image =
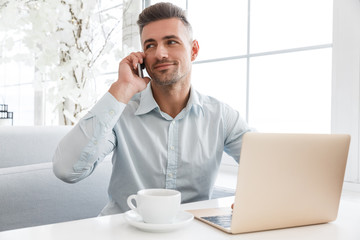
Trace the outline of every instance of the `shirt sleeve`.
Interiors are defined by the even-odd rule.
[[[82,119],[73,128],[59,143],[53,158],[53,170],[55,175],[63,181],[71,183],[78,182],[91,174],[94,170],[99,162],[103,160],[105,156],[112,152],[116,144],[116,139],[113,130],[112,130],[126,106],[126,104],[117,101],[108,91]]]
[[[224,141],[224,151],[228,154],[237,162],[239,162],[243,135],[247,132],[255,131],[254,129],[250,128],[245,120],[240,116],[239,112],[233,109],[228,106],[226,106],[224,113],[224,119],[225,135],[226,137]]]

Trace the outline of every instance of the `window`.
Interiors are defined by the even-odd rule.
[[[13,125],[34,125],[34,99],[35,91],[36,87],[34,83],[34,67],[31,62],[26,64],[20,60],[19,62],[13,61],[0,61],[0,104],[7,104],[10,112],[14,112]],[[15,40],[14,44],[14,48],[19,50],[21,52],[23,45]],[[0,54],[0,58],[6,58],[6,51],[2,51]],[[7,36],[4,32],[3,37]]]
[[[199,40],[200,48],[199,59],[194,63],[193,84],[199,91],[217,98],[228,103],[240,112],[250,125],[263,132],[310,132],[329,133],[331,121],[331,76],[332,30],[332,1],[322,0],[311,1],[261,0],[233,0],[215,1],[200,2],[188,0],[188,10],[190,19],[194,27],[195,37]]]
[[[200,53],[193,67],[193,86],[201,92],[213,96],[229,104],[239,111],[249,124],[261,131],[292,132],[330,132],[331,94],[332,10],[332,1],[324,0],[287,1],[283,0],[233,0],[215,1],[177,0],[172,2],[187,10],[194,29],[194,33],[200,44]],[[47,125],[57,124],[50,121],[51,115],[56,114],[46,98],[37,92],[37,84],[33,84],[35,68],[16,62],[11,65],[1,63],[1,75],[0,92],[2,102],[8,104],[10,110],[14,112],[14,125],[30,125],[37,124],[39,116],[33,113],[45,111],[47,118],[41,123]],[[108,54],[109,60],[103,64],[103,70],[96,80],[96,85],[99,96],[108,89],[109,84],[117,78],[117,60],[121,55],[119,50],[113,59],[113,53]],[[100,2],[99,17],[118,16],[103,26],[108,29],[114,22],[118,21],[123,9],[123,2],[109,0]],[[122,44],[122,21],[120,27],[113,34],[118,44]],[[144,0],[142,6],[153,4],[159,1]],[[49,95],[48,86],[45,85],[44,92]],[[1,48],[5,48],[3,40]],[[45,109],[39,111],[39,106]],[[21,93],[28,90],[26,94]]]
[[[81,76],[81,66],[78,71],[71,72],[73,63],[78,63],[82,66],[90,65],[96,70],[89,73],[90,77],[100,75],[100,77],[91,79],[85,85],[79,81],[76,85],[92,86],[96,85],[96,91],[100,96],[107,90],[111,80],[116,79],[117,74],[112,74],[117,71],[118,59],[122,57],[123,33],[123,1],[107,0],[105,1],[97,1],[98,5],[90,6],[85,4],[73,7],[84,14],[93,14],[90,23],[86,25],[82,20],[84,26],[80,27],[83,38],[75,45],[73,39],[57,29],[71,29],[78,24],[76,20],[71,16],[69,7],[73,6],[67,1],[59,2],[35,2],[37,1],[7,3],[0,5],[0,104],[7,104],[10,111],[14,112],[14,125],[59,125],[61,107],[57,108],[65,98],[64,96],[71,95],[68,99],[73,99],[73,96],[83,96],[76,104],[91,105],[94,94],[89,97],[83,92],[75,87],[75,83],[73,85],[59,84],[60,77],[57,72],[51,71],[48,75],[40,74],[39,67],[34,62],[40,63],[42,70],[56,66],[61,66],[63,71],[72,75]],[[72,59],[64,64],[59,63],[60,55],[59,45],[63,46],[61,52],[67,52],[66,47],[70,53]],[[55,41],[38,42],[46,38],[51,35]],[[92,55],[91,63],[83,61],[86,55]],[[74,51],[74,48],[90,49],[89,52]],[[110,39],[116,44],[108,44],[103,48],[105,42]],[[85,33],[86,26],[91,26],[91,30]],[[45,14],[37,14],[43,10]],[[35,33],[31,36],[27,33]],[[74,46],[71,50],[69,46]]]
[[[333,85],[332,108],[332,132],[337,133],[346,133],[351,134],[351,141],[346,171],[344,188],[360,191],[360,166],[359,143],[360,131],[359,133],[360,121],[360,87],[359,89],[360,78],[360,1],[350,1],[334,0],[334,37],[333,60]]]

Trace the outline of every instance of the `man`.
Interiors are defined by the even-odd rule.
[[[183,10],[169,3],[158,3],[144,10],[139,16],[138,24],[140,28],[141,41],[144,52],[132,53],[120,62],[118,79],[87,115],[82,119],[60,143],[54,157],[54,174],[65,182],[76,182],[90,175],[105,156],[113,151],[113,169],[108,191],[110,200],[102,211],[102,215],[124,212],[129,209],[126,203],[127,197],[143,188],[166,188],[179,190],[182,194],[182,202],[210,199],[223,152],[226,152],[238,161],[240,153],[242,135],[250,129],[236,111],[213,98],[201,95],[191,87],[192,62],[196,59],[199,49],[198,41],[192,39],[192,32]],[[150,78],[142,78],[137,75],[137,63],[144,63]]]

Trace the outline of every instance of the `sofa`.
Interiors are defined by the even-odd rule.
[[[49,224],[94,217],[98,215],[107,202],[107,189],[111,173],[111,156],[108,156],[96,169],[91,176],[75,184],[69,184],[61,181],[53,175],[52,164],[52,158],[59,141],[71,128],[71,126],[42,126],[34,127],[0,126],[0,231]]]
[[[52,168],[52,158],[59,141],[70,130],[72,126],[42,126],[32,127],[0,126],[0,231],[2,231],[82,219],[97,216],[108,201],[107,189],[111,173],[111,155],[107,156],[92,174],[84,180],[74,184],[66,183],[55,177]],[[231,176],[226,170],[226,165],[221,167],[217,183],[213,192],[213,198],[225,197],[234,195],[234,189],[228,187],[227,179]],[[234,176],[231,182],[236,182],[236,174]],[[226,184],[221,184],[224,179]]]

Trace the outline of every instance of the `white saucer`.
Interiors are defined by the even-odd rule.
[[[191,222],[194,218],[194,217],[191,213],[183,211],[179,211],[173,223],[167,224],[152,224],[146,223],[144,222],[139,214],[132,210],[125,212],[124,216],[126,221],[131,225],[141,230],[149,232],[167,232],[179,229],[184,227]]]

